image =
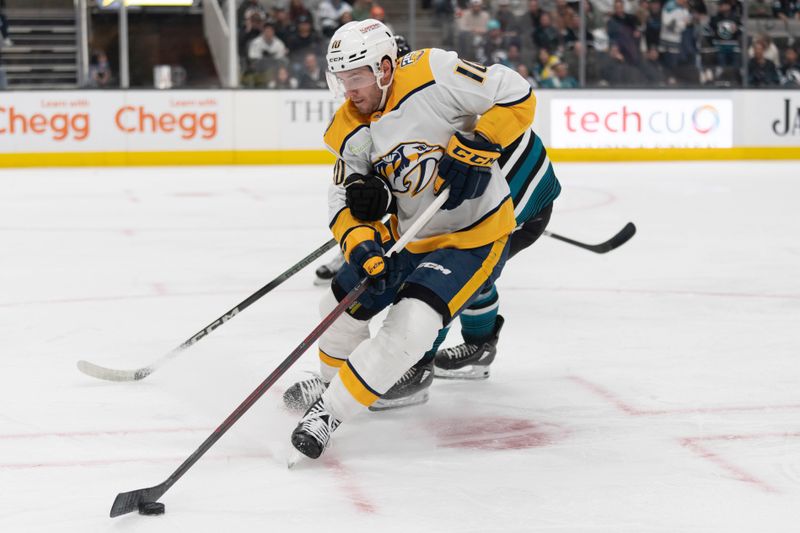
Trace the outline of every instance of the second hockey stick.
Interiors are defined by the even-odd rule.
[[[138,509],[140,505],[155,502],[205,454],[299,358],[367,288],[369,278],[363,278],[316,327],[278,366],[211,434],[166,480],[159,485],[118,494],[109,513],[111,518],[129,513]],[[403,249],[406,245],[433,216],[449,196],[449,189],[445,189],[390,249],[386,255],[390,255]]]
[[[134,381],[143,379],[152,373],[165,363],[196,343],[278,286],[336,245],[336,240],[331,239],[291,267],[276,278],[199,331],[180,345],[147,366],[131,370],[121,370],[108,368],[83,360],[77,362],[78,369],[85,374],[95,378],[112,381]]]
[[[632,222],[628,222],[618,233],[605,242],[594,245],[583,243],[545,230],[543,234],[550,237],[576,246],[599,254],[606,253],[615,249],[624,244],[634,236],[636,232],[636,227]]]

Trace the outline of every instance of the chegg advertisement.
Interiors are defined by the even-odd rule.
[[[553,148],[729,148],[733,146],[733,102],[727,99],[564,99],[555,98],[551,101],[550,112],[551,136],[550,143]]]
[[[159,150],[216,150],[231,149],[233,143],[231,101],[224,93],[182,92],[177,91],[168,93],[148,92],[63,92],[17,93],[0,97],[0,152],[114,151]]]

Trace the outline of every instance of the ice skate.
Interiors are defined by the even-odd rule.
[[[434,374],[436,378],[451,379],[485,379],[489,377],[491,364],[495,358],[497,350],[496,346],[498,341],[500,331],[504,323],[504,318],[498,314],[494,331],[491,337],[482,343],[476,344],[466,342],[453,347],[437,351],[434,361]]]
[[[344,263],[344,257],[341,253],[337,253],[331,261],[317,268],[315,273],[316,277],[314,281],[314,285],[328,285],[342,267]]]
[[[318,458],[329,444],[332,432],[339,426],[340,421],[334,418],[332,414],[328,412],[321,397],[308,410],[298,424],[291,436],[292,445],[305,456],[314,459]]]
[[[283,400],[286,407],[293,410],[302,411],[308,410],[310,406],[319,399],[327,388],[328,384],[322,381],[318,374],[313,374],[309,379],[299,381],[288,388],[283,395]]]
[[[432,361],[423,365],[411,367],[383,396],[368,408],[372,411],[380,411],[422,404],[428,401],[429,397],[429,388],[433,380],[433,363]]]

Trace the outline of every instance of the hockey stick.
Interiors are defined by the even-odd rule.
[[[109,513],[112,518],[138,509],[140,505],[156,501],[190,469],[299,358],[367,288],[369,278],[363,278],[316,327],[280,364],[212,433],[165,481],[158,485],[151,487],[118,494]],[[433,216],[449,196],[449,190],[445,189],[390,249],[386,254],[390,255],[402,249]]]
[[[167,361],[175,357],[196,343],[232,318],[321,256],[336,244],[335,240],[331,239],[277,277],[185,341],[180,345],[154,362],[147,366],[133,370],[121,370],[108,368],[83,360],[77,362],[78,369],[85,374],[95,378],[113,381],[134,381],[143,379],[159,368]]]
[[[602,243],[594,245],[586,244],[545,230],[543,234],[553,238],[579,247],[599,254],[602,254],[613,250],[624,244],[634,236],[636,232],[636,227],[632,222],[628,222],[620,231],[608,240]]]

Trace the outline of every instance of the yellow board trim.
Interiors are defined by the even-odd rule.
[[[702,148],[665,148],[661,149],[649,148],[588,148],[584,149],[574,148],[547,148],[548,155],[553,162],[596,162],[667,161],[702,161],[725,160],[793,160],[800,159],[800,146],[790,147],[770,147]]]
[[[333,164],[336,159],[330,152],[323,150],[269,150],[267,151],[186,151],[164,152],[78,152],[56,153],[0,153],[0,167],[77,167],[100,166],[150,166],[195,165],[279,165],[300,164],[304,165],[321,164]]]
[[[251,151],[191,151],[169,152],[75,152],[53,153],[0,153],[0,167],[79,167],[102,166],[157,166],[190,165],[318,165],[333,164],[336,159],[328,150],[255,150]],[[679,148],[651,149],[616,148],[598,149],[548,148],[548,154],[554,162],[692,161],[715,160],[800,160],[800,146],[777,147],[698,148],[694,149]]]
[[[492,273],[500,258],[507,241],[509,237],[503,237],[494,243],[488,255],[481,266],[469,280],[448,304],[448,307],[452,317],[466,302],[486,281]]]
[[[338,374],[345,387],[354,399],[366,407],[368,407],[374,403],[379,397],[366,388],[362,382],[356,376],[348,365],[343,365],[339,370]]]
[[[336,368],[340,368],[344,364],[346,360],[344,359],[340,359],[332,357],[327,354],[320,349],[319,352],[319,357],[322,362],[328,366]]]

